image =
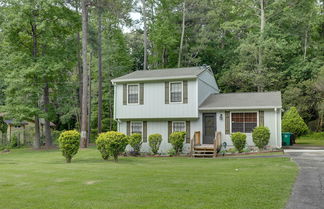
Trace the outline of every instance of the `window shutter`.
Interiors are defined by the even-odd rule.
[[[259,111],[259,126],[264,126],[264,111]]]
[[[229,111],[225,111],[225,134],[230,134],[230,121],[231,123],[230,118],[230,112]]]
[[[169,82],[165,82],[165,104],[169,104]]]
[[[143,121],[143,134],[142,139],[143,137],[143,142],[146,143],[147,141],[147,121]]]
[[[140,83],[140,93],[139,91],[140,99],[140,103],[141,105],[144,104],[144,83]]]
[[[186,143],[190,143],[190,121],[186,121]]]
[[[172,121],[168,121],[168,141],[169,143],[169,138],[172,132]]]
[[[123,105],[127,105],[127,84],[123,84]]]
[[[127,131],[126,132],[129,137],[130,135],[130,121],[127,121]]]
[[[183,103],[186,104],[188,103],[188,81],[186,80],[184,81],[183,82]]]

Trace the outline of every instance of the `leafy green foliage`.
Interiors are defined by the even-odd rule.
[[[162,141],[162,135],[160,134],[155,133],[157,134],[151,134],[149,137],[149,146],[150,146],[153,153],[153,154],[157,154],[161,143]]]
[[[253,141],[256,146],[260,149],[262,149],[269,143],[270,137],[270,132],[269,128],[263,126],[259,126],[259,127],[254,128],[252,134]]]
[[[59,147],[62,152],[63,156],[66,158],[66,162],[71,164],[71,160],[76,153],[78,152],[80,143],[80,135],[78,131],[72,130],[68,130],[70,131],[66,131],[62,132],[58,140],[59,144]]]
[[[139,154],[141,148],[142,142],[142,135],[138,133],[136,133],[132,134],[129,138],[129,142],[130,146],[134,149],[135,154]]]
[[[113,156],[115,161],[117,162],[118,160],[118,155],[123,152],[124,152],[126,147],[128,143],[128,138],[125,134],[118,132],[112,131],[108,131],[110,132],[100,133],[96,141],[97,147],[98,149],[101,153],[103,159],[106,160],[108,159],[109,155]]]
[[[285,132],[290,132],[294,134],[296,136],[300,136],[305,134],[308,132],[308,128],[306,124],[299,114],[296,108],[294,107],[292,107],[284,114],[282,122],[282,131]]]
[[[176,155],[177,155],[182,152],[183,146],[183,145],[185,138],[186,133],[184,132],[174,132],[170,134],[169,138],[170,142],[172,145]]]
[[[232,133],[231,135],[231,139],[235,148],[237,149],[239,153],[243,152],[243,150],[246,144],[246,134],[239,132],[235,132],[237,133]]]

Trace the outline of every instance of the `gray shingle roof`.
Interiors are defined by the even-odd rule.
[[[125,75],[114,79],[111,81],[114,83],[122,82],[135,81],[139,81],[160,80],[167,80],[186,78],[190,79],[191,78],[195,78],[201,73],[207,69],[206,67],[188,67],[184,68],[171,68],[167,69],[147,70],[135,71],[131,73]]]
[[[227,109],[243,109],[266,108],[282,107],[281,96],[281,92],[277,91],[275,92],[260,92],[238,93],[234,93],[214,94],[210,95],[199,107],[200,110],[206,110]]]

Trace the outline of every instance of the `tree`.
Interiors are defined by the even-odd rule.
[[[80,147],[82,148],[86,148],[87,146],[87,121],[88,91],[88,68],[87,57],[88,37],[88,4],[87,0],[82,0],[82,63],[83,68],[82,81],[83,85],[82,98],[82,108],[81,113],[82,111],[81,122],[81,132]]]
[[[1,60],[0,66],[6,72],[5,81],[7,87],[5,93],[6,98],[4,109],[8,116],[17,120],[35,119],[35,136],[34,147],[38,149],[40,145],[39,128],[39,117],[45,117],[46,146],[49,147],[51,142],[49,123],[52,114],[50,100],[50,89],[53,89],[57,82],[63,82],[71,67],[75,59],[70,55],[74,48],[70,41],[74,39],[70,35],[78,29],[77,19],[78,15],[65,7],[61,1],[22,1],[7,1],[2,11],[5,20],[1,26],[1,28],[5,38],[2,42],[3,50],[3,54],[8,58]]]
[[[307,133],[308,129],[307,125],[306,124],[300,116],[296,108],[294,107],[292,107],[284,114],[282,122],[282,131],[285,132],[290,132],[294,134],[296,136],[300,136]]]

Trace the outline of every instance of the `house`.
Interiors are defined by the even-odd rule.
[[[218,87],[213,73],[210,68],[206,66],[194,67],[156,70],[136,71],[112,80],[114,87],[114,118],[117,122],[119,131],[129,135],[133,133],[142,133],[143,142],[141,151],[145,152],[149,152],[148,135],[156,133],[162,134],[163,139],[159,152],[166,153],[171,149],[171,145],[168,141],[168,136],[174,131],[184,131],[187,133],[184,147],[184,152],[189,153],[193,147],[192,142],[196,145],[208,145],[212,146],[215,142],[216,132],[222,143],[226,142],[229,147],[233,145],[229,135],[234,132],[243,132],[247,134],[247,146],[254,146],[252,138],[252,129],[258,126],[267,126],[270,130],[271,134],[269,146],[275,148],[281,148],[281,92],[241,93],[221,93]]]

